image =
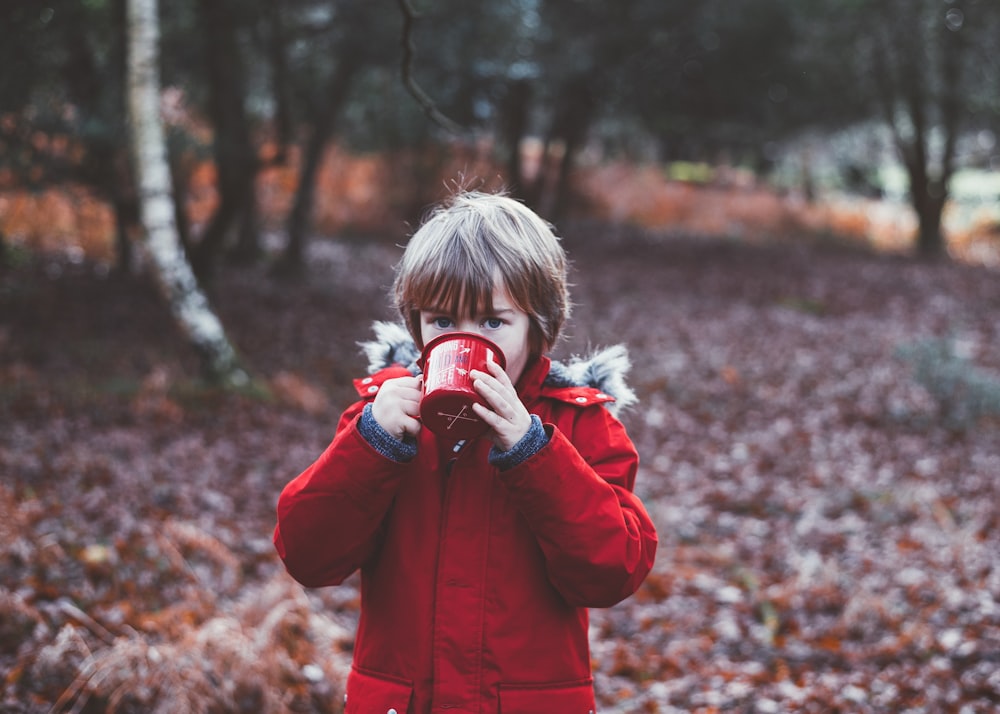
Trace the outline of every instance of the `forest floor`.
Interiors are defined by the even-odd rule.
[[[592,611],[593,663],[599,702],[604,712],[996,712],[1000,701],[1000,278],[995,270],[953,263],[933,264],[807,239],[770,244],[687,238],[584,222],[561,229],[573,262],[574,317],[557,357],[617,342],[629,345],[640,403],[623,416],[643,459],[637,485],[662,538],[654,571],[635,595],[612,609]],[[304,591],[284,573],[270,542],[278,491],[322,451],[365,363],[356,343],[369,338],[371,321],[389,317],[386,291],[399,250],[393,243],[344,239],[314,242],[309,275],[293,284],[275,281],[261,268],[225,268],[211,291],[222,321],[268,393],[222,394],[191,378],[198,366],[147,283],[104,275],[88,263],[23,258],[0,277],[0,712],[339,711],[358,610],[357,580],[338,588]]]

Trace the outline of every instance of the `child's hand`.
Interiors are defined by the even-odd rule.
[[[372,416],[379,425],[395,438],[401,441],[406,434],[416,436],[420,432],[421,424],[418,419],[420,402],[422,395],[422,377],[401,377],[387,380],[381,386],[372,405]]]
[[[503,451],[507,451],[514,447],[527,433],[531,425],[531,416],[521,401],[509,377],[501,366],[490,360],[487,364],[488,373],[477,370],[470,371],[474,387],[487,403],[490,408],[477,404],[473,405],[474,412],[492,428],[492,439],[497,448]]]

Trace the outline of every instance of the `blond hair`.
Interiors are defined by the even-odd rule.
[[[497,287],[504,288],[517,307],[530,316],[530,348],[536,356],[554,346],[569,315],[570,307],[566,278],[567,262],[565,253],[551,226],[523,204],[503,194],[461,191],[433,210],[410,240],[397,267],[393,290],[394,302],[417,345],[422,348],[419,311],[423,309],[443,309],[454,315],[476,315],[492,312],[492,295]]]

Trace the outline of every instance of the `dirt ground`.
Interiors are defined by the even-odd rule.
[[[1000,705],[1000,278],[995,271],[956,264],[929,264],[814,240],[755,245],[666,235],[582,221],[560,230],[573,262],[574,317],[556,358],[619,342],[629,346],[639,404],[623,416],[643,459],[637,488],[660,530],[657,568],[636,595],[614,608],[592,612],[593,664],[600,703],[604,712],[994,712]],[[22,257],[0,273],[0,712],[91,711],[338,711],[359,606],[355,581],[335,589],[304,591],[285,575],[269,541],[280,487],[321,453],[365,363],[356,343],[371,337],[370,322],[391,317],[385,295],[399,250],[391,241],[339,239],[313,243],[308,276],[294,282],[273,280],[264,268],[225,268],[210,291],[213,303],[262,389],[246,394],[224,394],[196,380],[198,365],[144,279],[118,280],[89,264]]]

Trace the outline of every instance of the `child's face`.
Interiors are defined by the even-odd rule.
[[[477,333],[495,343],[502,351],[506,359],[506,371],[512,382],[516,384],[528,361],[530,354],[529,340],[530,316],[518,308],[505,289],[497,287],[492,294],[493,310],[489,313],[474,315],[454,315],[443,309],[428,308],[420,310],[421,339],[425,345],[439,335],[459,331]]]

